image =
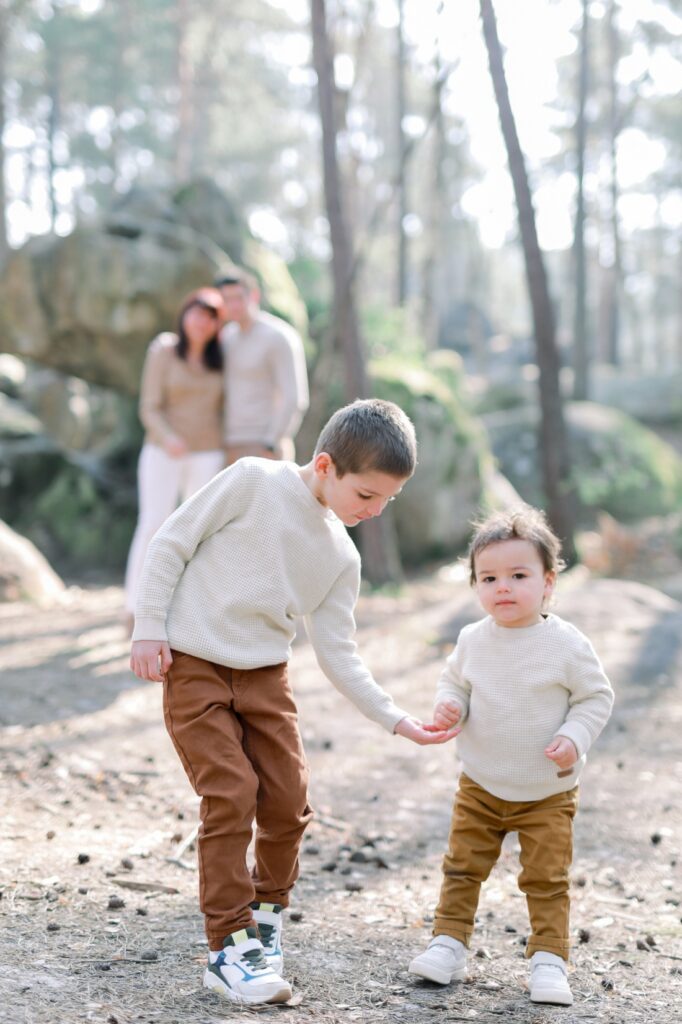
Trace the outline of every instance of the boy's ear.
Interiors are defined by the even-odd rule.
[[[334,466],[333,460],[329,454],[323,451],[319,453],[314,457],[313,464],[314,469],[317,475],[324,477],[326,477]]]

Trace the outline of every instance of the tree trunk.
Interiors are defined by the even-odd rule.
[[[190,21],[189,0],[177,0],[176,10],[177,26],[177,57],[178,109],[177,113],[178,123],[176,142],[174,174],[178,183],[189,180],[191,169],[192,115],[193,70],[189,42],[189,31]]]
[[[126,107],[131,69],[130,43],[135,29],[134,20],[135,10],[129,0],[119,0],[119,8],[115,34],[116,55],[114,85],[112,100],[114,115],[111,150],[111,165],[116,186],[122,181],[123,145],[124,136],[121,130],[121,119]]]
[[[52,24],[46,33],[45,40],[47,49],[46,62],[47,92],[50,104],[47,125],[47,141],[48,173],[47,187],[50,213],[51,231],[55,231],[59,211],[55,187],[55,179],[58,166],[56,147],[56,138],[61,118],[60,104],[61,94],[61,61],[59,35],[57,20],[60,16],[59,7],[53,2],[52,9]]]
[[[578,106],[576,125],[577,195],[574,238],[575,296],[573,349],[574,384],[573,395],[576,400],[587,400],[589,392],[589,377],[590,349],[588,335],[586,301],[586,260],[584,234],[585,216],[584,179],[586,140],[586,125],[585,110],[588,88],[589,64],[589,0],[583,0],[580,51]]]
[[[435,44],[436,50],[434,58],[434,80],[432,92],[432,119],[433,125],[431,187],[427,200],[426,251],[422,269],[422,290],[421,319],[427,351],[437,348],[440,335],[441,312],[440,303],[441,296],[438,285],[442,272],[443,236],[442,226],[446,219],[444,164],[446,148],[445,123],[442,107],[442,92],[447,79],[437,38]],[[445,3],[441,0],[436,11],[438,15],[442,14]]]
[[[560,361],[556,344],[554,318],[544,263],[538,240],[533,205],[523,154],[520,145],[509,98],[495,16],[491,0],[480,0],[481,15],[490,68],[516,199],[534,329],[539,378],[541,424],[539,441],[542,461],[543,479],[550,521],[562,541],[566,560],[571,563],[576,560],[574,541],[576,514],[575,490],[571,480],[571,466],[559,384]]]
[[[9,19],[5,8],[0,6],[0,269],[2,268],[9,252],[7,213],[7,199],[5,181],[5,162],[4,131],[6,122],[5,99],[6,62],[7,56],[7,35],[9,27]]]
[[[620,44],[616,20],[617,10],[616,0],[611,0],[607,12],[606,24],[608,36],[609,68],[609,193],[609,218],[610,240],[608,257],[609,263],[606,270],[606,357],[608,362],[615,366],[621,363],[620,340],[620,311],[622,288],[622,249],[618,209],[619,193],[617,158],[617,143],[621,128],[618,95],[617,70],[620,53]]]
[[[407,212],[407,174],[406,141],[404,126],[404,120],[406,113],[405,84],[405,70],[406,52],[404,32],[404,0],[398,0],[398,22],[396,32],[396,98],[395,119],[398,174],[396,185],[397,211],[397,225],[396,305],[401,307],[405,305],[407,297],[407,275],[408,243],[405,227]]]
[[[353,247],[347,218],[345,196],[338,158],[333,54],[327,28],[325,0],[311,0],[311,24],[314,66],[317,77],[317,89],[321,120],[324,190],[332,253],[333,299],[333,325],[335,343],[343,358],[346,398],[348,402],[370,395],[355,292]],[[363,523],[360,532],[364,571],[371,584],[378,585],[399,579],[401,575],[400,561],[392,518],[386,513],[381,517]]]

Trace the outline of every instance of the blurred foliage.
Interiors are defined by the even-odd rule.
[[[587,402],[567,405],[567,420],[576,484],[585,522],[593,522],[597,512],[603,510],[622,522],[630,522],[647,516],[662,515],[676,511],[682,503],[682,460],[672,447],[634,419],[617,410]],[[502,470],[527,502],[543,505],[540,484],[536,410],[527,407],[491,414],[483,418],[493,450]]]

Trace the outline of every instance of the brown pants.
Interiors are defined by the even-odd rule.
[[[205,917],[206,933],[211,950],[221,950],[224,937],[253,923],[250,903],[254,900],[288,905],[289,894],[298,875],[298,853],[303,833],[313,814],[307,802],[308,772],[297,723],[297,713],[284,664],[245,671],[227,668],[175,650],[164,686],[164,712],[167,729],[194,789],[201,797],[199,842],[200,905]],[[246,861],[254,820],[257,824],[254,869],[249,873]]]
[[[577,808],[578,788],[537,801],[525,802],[504,801],[492,795],[462,773],[453,813],[449,849],[443,863],[444,876],[433,929],[433,935],[446,934],[469,946],[482,882],[486,880],[499,856],[504,836],[509,832],[517,832],[521,848],[519,886],[526,895],[532,933],[526,947],[526,957],[537,951],[546,951],[568,959],[569,947],[569,873],[572,857],[572,823]]]

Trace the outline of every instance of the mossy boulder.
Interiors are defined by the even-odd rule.
[[[468,412],[456,391],[428,369],[385,360],[370,366],[377,396],[397,403],[414,422],[419,444],[418,466],[412,479],[407,483],[394,507],[394,512],[401,554],[406,561],[414,563],[455,552],[465,543],[469,533],[469,521],[483,501],[486,475],[493,466],[484,433]]]
[[[591,523],[597,511],[604,511],[621,521],[633,521],[649,516],[666,514],[678,510],[682,501],[682,461],[673,448],[633,418],[616,409],[588,402],[568,403],[565,408],[575,482],[582,507],[583,520]],[[494,454],[504,475],[510,480],[525,500],[533,504],[544,504],[538,447],[538,413],[536,408],[527,407],[491,414],[483,418]]]
[[[208,282],[242,258],[261,279],[265,301],[306,335],[307,327],[305,308],[283,261],[259,245],[236,216],[228,199],[213,184],[199,181],[177,191],[132,189],[101,222],[79,226],[67,237],[43,236],[30,239],[21,249],[9,255],[0,278],[0,333],[5,351],[100,386],[136,395],[147,345],[158,332],[174,328],[180,303],[189,291]]]
[[[134,462],[128,451],[111,448],[106,458],[99,458],[91,451],[81,454],[66,450],[44,433],[43,423],[25,409],[21,403],[0,393],[0,519],[34,543],[51,564],[59,566],[62,571],[76,572],[92,568],[120,569],[123,564],[134,525],[136,510]]]

